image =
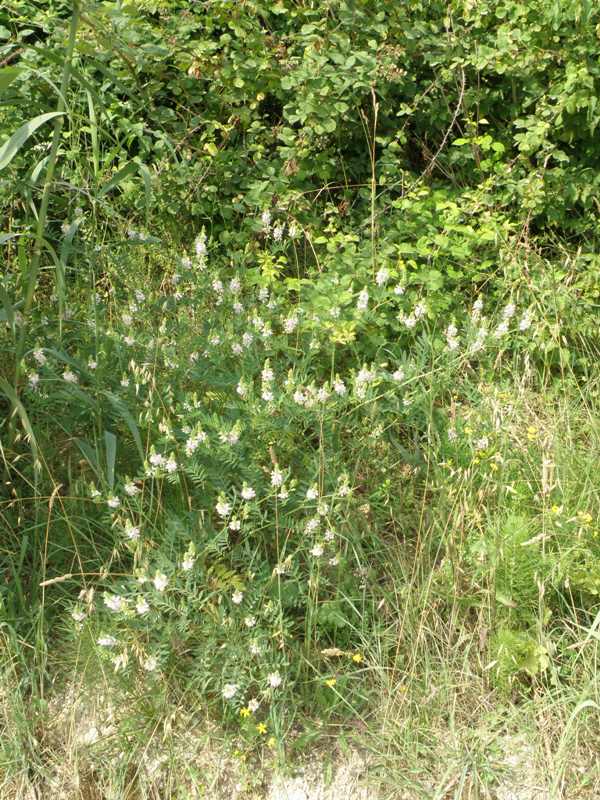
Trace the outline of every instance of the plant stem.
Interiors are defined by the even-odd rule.
[[[371,87],[373,114],[373,128],[370,157],[371,161],[371,251],[372,259],[373,277],[375,280],[377,262],[376,255],[376,229],[375,216],[376,194],[377,183],[376,182],[376,141],[378,114],[379,105],[377,101],[374,87]]]

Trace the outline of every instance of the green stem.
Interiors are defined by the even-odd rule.
[[[372,85],[371,89],[373,109],[373,128],[370,157],[371,155],[371,251],[372,259],[373,279],[375,279],[377,263],[376,248],[376,230],[375,217],[376,195],[377,184],[376,181],[376,142],[378,113],[379,105],[377,101],[374,87]]]

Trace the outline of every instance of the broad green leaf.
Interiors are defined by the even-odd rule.
[[[64,112],[52,112],[40,115],[30,120],[18,129],[4,144],[0,149],[0,170],[4,169],[12,160],[26,141],[41,125],[50,120],[62,115]]]

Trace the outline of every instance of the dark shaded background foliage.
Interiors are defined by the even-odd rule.
[[[507,277],[534,297],[551,295],[558,312],[568,311],[567,340],[595,338],[591,317],[598,309],[597,211],[598,207],[598,92],[600,11],[595,3],[505,0],[437,2],[193,2],[141,1],[84,3],[69,105],[78,124],[65,131],[60,192],[53,197],[52,212],[56,224],[70,218],[75,207],[90,204],[110,235],[121,222],[136,226],[160,218],[176,242],[187,244],[203,224],[228,250],[246,248],[260,210],[271,207],[297,220],[309,235],[305,266],[345,256],[371,263],[373,241],[381,260],[405,258],[409,281],[426,289],[436,309],[456,308],[482,288],[502,299]],[[3,93],[0,123],[7,133],[24,120],[54,107],[71,3],[9,0],[0,12],[0,62],[22,68],[21,76]],[[2,190],[0,204],[12,231],[20,227],[37,188],[30,179],[40,156],[29,147],[2,176],[4,188],[20,181],[20,194]],[[106,200],[100,190],[119,170],[133,162],[147,166],[146,183],[133,171]],[[91,107],[97,122],[97,155],[82,174],[80,153],[93,151]],[[364,234],[365,244],[354,242],[352,233]],[[150,179],[153,207],[147,208]]]
[[[165,183],[187,181],[191,190],[185,206],[167,202],[164,210],[174,216],[225,218],[277,201],[310,212],[329,200],[360,214],[370,179],[370,160],[364,155],[372,143],[374,97],[378,105],[376,148],[378,194],[383,207],[391,205],[423,171],[456,195],[493,177],[495,203],[509,209],[516,222],[554,226],[572,236],[586,237],[586,213],[596,208],[598,153],[593,141],[597,123],[598,27],[600,11],[591,2],[539,2],[431,3],[136,2],[84,4],[84,23],[79,37],[75,93],[91,86],[105,136],[102,164],[106,170],[135,155],[160,167]],[[45,110],[54,103],[53,89],[43,78],[55,80],[71,4],[66,2],[35,3],[10,1],[0,13],[3,61],[35,69],[3,99],[4,115]],[[465,140],[463,147],[439,147]]]

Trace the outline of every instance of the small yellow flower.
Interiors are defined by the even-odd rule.
[[[257,732],[262,735],[267,733],[267,725],[263,722],[259,722],[255,727]]]
[[[535,439],[537,436],[538,430],[537,428],[533,426],[529,426],[527,429],[527,437],[530,441]]]
[[[336,684],[336,678],[331,678],[326,680],[325,681],[325,685],[330,688],[333,688]]]
[[[494,462],[491,462],[490,465],[490,469],[495,472],[496,471],[499,469],[498,464]]]
[[[356,663],[360,663],[363,661],[363,657],[361,653],[359,652],[358,652],[352,655],[352,661]]]
[[[271,736],[267,741],[267,746],[272,749],[275,748],[276,744],[276,740],[275,737]]]
[[[249,708],[245,707],[241,708],[239,713],[242,718],[247,718],[251,715],[251,711]]]
[[[559,506],[555,504],[551,506],[551,510],[552,514],[557,515],[561,513],[562,511],[562,506]]]

